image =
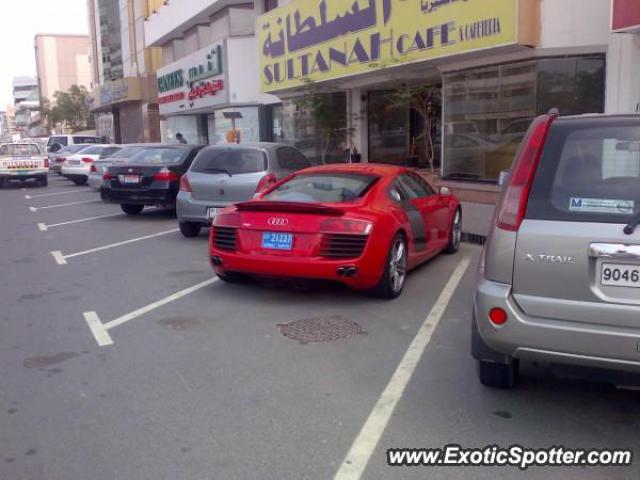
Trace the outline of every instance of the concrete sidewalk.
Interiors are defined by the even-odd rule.
[[[463,222],[463,233],[477,236],[486,237],[488,233],[495,207],[494,205],[466,202],[462,202]]]

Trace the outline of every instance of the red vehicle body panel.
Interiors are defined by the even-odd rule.
[[[354,289],[365,290],[375,287],[382,275],[392,242],[399,231],[406,236],[409,253],[409,269],[414,268],[442,251],[447,246],[453,217],[460,204],[453,195],[441,195],[437,192],[433,195],[400,204],[389,197],[389,190],[400,174],[416,175],[410,169],[392,166],[367,164],[369,165],[329,165],[314,167],[298,172],[292,176],[314,173],[362,173],[378,177],[377,181],[363,197],[353,202],[346,203],[316,204],[272,202],[261,198],[292,177],[283,180],[254,200],[225,209],[211,227],[209,243],[209,256],[220,261],[211,263],[215,273],[244,273],[258,276],[331,280],[340,282]],[[344,234],[321,233],[322,222],[331,219],[371,222],[373,226],[369,234],[344,239]],[[262,236],[264,232],[293,233],[293,250],[266,250],[262,248]],[[334,257],[326,255],[327,251],[335,252],[326,245],[365,244],[358,256]],[[235,248],[220,248],[216,235],[224,240],[232,228],[235,232]],[[337,269],[345,266],[356,267],[358,274],[349,278],[337,274]],[[285,220],[286,224],[280,225],[274,219]],[[226,221],[233,217],[233,226]]]

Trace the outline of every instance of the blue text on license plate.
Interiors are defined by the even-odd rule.
[[[292,250],[293,234],[289,233],[268,232],[264,232],[262,238],[262,248],[266,249],[281,250]]]

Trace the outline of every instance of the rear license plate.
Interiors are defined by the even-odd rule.
[[[31,170],[20,170],[16,173],[18,173],[18,175],[27,175],[31,173]]]
[[[262,249],[283,250],[292,250],[293,234],[289,233],[264,232],[262,238]]]
[[[80,163],[80,161],[74,160],[69,160],[66,162],[70,165],[79,165]]]
[[[140,176],[136,175],[119,175],[118,178],[119,178],[119,182],[123,184],[138,184],[140,181]]]
[[[207,217],[209,220],[213,220],[218,214],[221,209],[222,208],[215,207],[211,207],[207,209]]]
[[[640,265],[617,264],[607,263],[603,263],[601,271],[601,285],[606,286],[625,287],[640,288]]]

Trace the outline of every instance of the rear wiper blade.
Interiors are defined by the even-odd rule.
[[[639,224],[640,226],[640,213],[638,213],[635,218],[633,218],[631,222],[627,225],[626,225],[624,229],[624,233],[627,235],[632,235]]]
[[[203,169],[204,171],[209,172],[218,172],[225,173],[230,177],[232,177],[232,175],[227,169],[219,168],[215,168],[211,167],[213,168],[207,168]]]

